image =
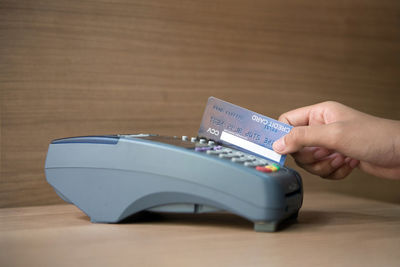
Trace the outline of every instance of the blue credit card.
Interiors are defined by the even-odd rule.
[[[199,136],[229,145],[273,161],[283,165],[287,155],[281,155],[275,152],[272,148],[272,144],[277,140],[288,133],[293,127],[289,125],[241,107],[219,99],[214,97],[210,97],[206,106],[198,134]]]

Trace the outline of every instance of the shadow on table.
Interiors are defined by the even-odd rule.
[[[236,229],[249,231],[253,231],[254,224],[247,220],[234,214],[222,212],[197,214],[177,213],[159,213],[143,211],[129,217],[120,222],[120,224],[156,224],[179,225],[188,225],[201,227],[206,226]],[[342,225],[356,225],[380,222],[397,222],[400,220],[396,216],[392,217],[383,216],[376,214],[366,214],[355,212],[305,210],[301,211],[297,219],[286,220],[279,225],[278,231],[301,231],[326,227]],[[88,220],[88,217],[82,215],[82,219]]]
[[[236,215],[230,213],[224,212],[208,213],[198,214],[176,213],[156,213],[144,211],[133,215],[129,217],[121,222],[122,224],[137,223],[141,224],[144,223],[153,223],[188,225],[199,226],[216,227],[236,229],[246,230],[246,231],[250,230],[253,231],[254,223]],[[296,220],[291,219],[284,222],[279,225],[278,231],[290,227],[291,224],[296,223]]]
[[[253,223],[245,219],[240,217],[233,214],[221,212],[213,213],[194,214],[182,213],[158,213],[145,211],[133,215],[129,217],[121,222],[122,224],[135,223],[148,223],[173,224],[186,225],[207,226],[242,229],[250,229],[253,227]]]

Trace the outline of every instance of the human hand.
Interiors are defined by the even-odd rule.
[[[279,154],[291,154],[298,165],[311,173],[330,179],[341,179],[349,175],[354,168],[358,166],[364,172],[380,177],[387,178],[400,179],[400,121],[391,120],[375,117],[361,112],[336,102],[329,101],[290,111],[281,115],[279,120],[295,127],[286,135],[273,144],[273,149]]]

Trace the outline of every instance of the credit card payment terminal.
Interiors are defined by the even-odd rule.
[[[218,211],[226,211],[243,217],[253,222],[255,231],[268,232],[276,231],[279,223],[289,218],[296,218],[302,203],[303,195],[302,182],[299,174],[295,171],[262,158],[215,142],[204,138],[172,137],[147,134],[121,135],[74,137],[53,140],[49,147],[45,165],[46,179],[62,199],[75,205],[91,218],[91,222],[104,223],[116,223],[140,211],[199,213]]]

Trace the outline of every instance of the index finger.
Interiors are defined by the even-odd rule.
[[[315,109],[318,104],[314,104],[316,105],[312,105],[299,108],[286,112],[281,115],[278,120],[285,123],[289,124],[293,126],[308,126],[310,123],[311,111],[315,110]]]
[[[311,111],[315,105],[309,105],[311,106],[307,106],[296,109],[286,112],[281,115],[280,116],[278,120],[285,123],[289,124],[293,126],[305,126],[309,125],[309,120]]]

